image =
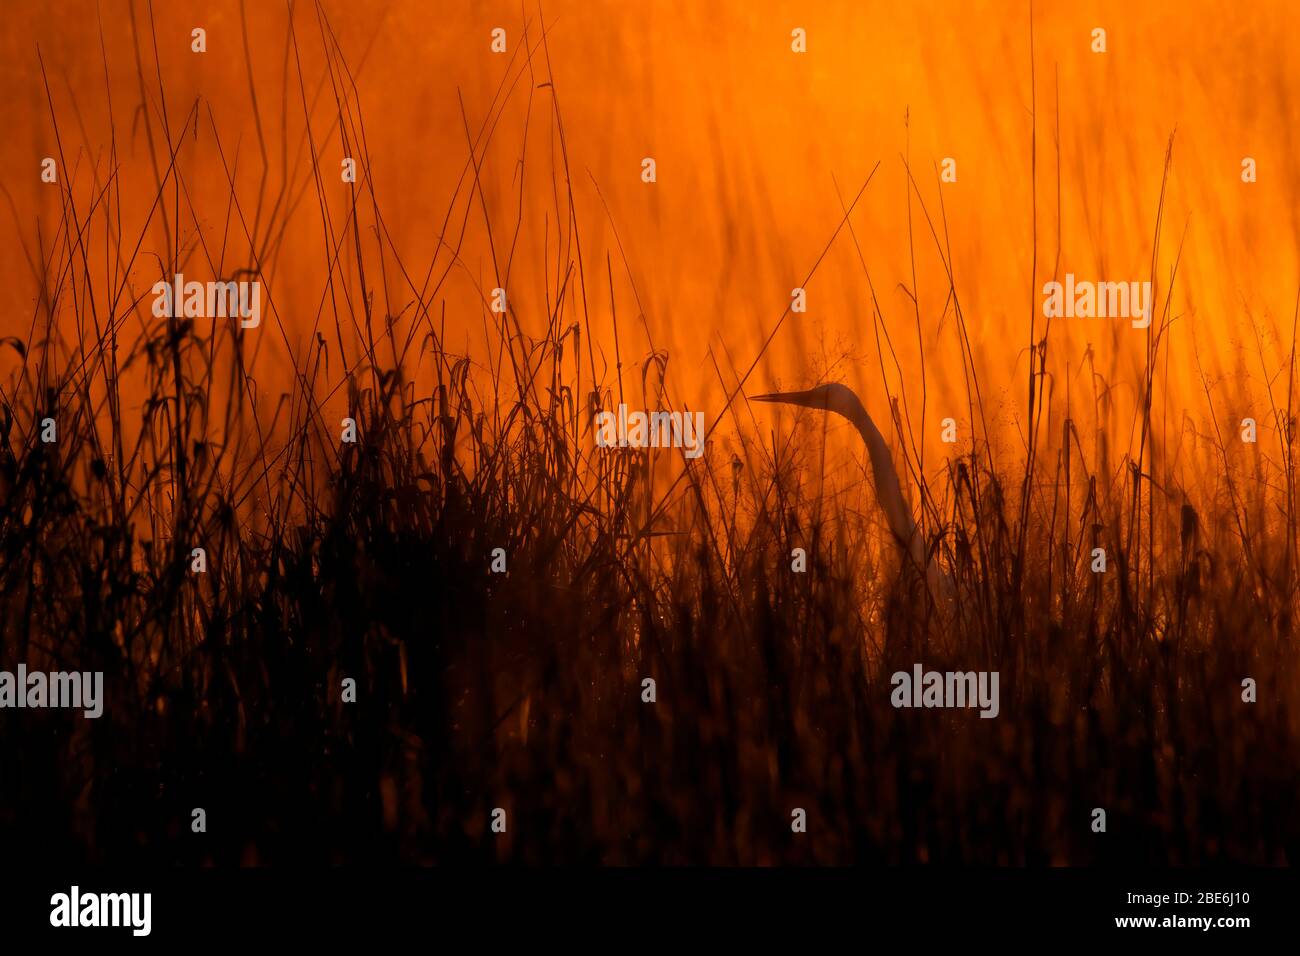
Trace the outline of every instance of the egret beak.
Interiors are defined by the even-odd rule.
[[[781,403],[805,407],[827,409],[826,395],[816,390],[799,391],[770,393],[747,397],[752,401],[768,403]]]

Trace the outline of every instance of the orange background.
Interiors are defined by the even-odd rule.
[[[711,424],[838,225],[842,210],[878,161],[880,167],[850,219],[903,371],[882,381],[870,291],[852,236],[842,231],[808,286],[808,314],[787,317],[745,389],[749,394],[839,378],[855,386],[880,419],[889,393],[906,386],[913,438],[927,446],[927,469],[938,466],[940,418],[956,417],[964,446],[970,435],[958,335],[947,283],[920,201],[947,236],[994,444],[1013,456],[1022,450],[1029,321],[1053,272],[1109,282],[1149,279],[1166,143],[1175,134],[1156,276],[1160,306],[1182,243],[1155,400],[1158,440],[1190,482],[1213,470],[1204,437],[1213,433],[1197,355],[1226,436],[1244,414],[1259,418],[1261,453],[1277,449],[1264,383],[1283,405],[1297,285],[1296,101],[1298,9],[1293,3],[1037,3],[1033,10],[1033,86],[1028,4],[553,2],[545,4],[324,1],[295,7],[296,50],[281,3],[155,3],[156,71],[148,5],[127,3],[8,0],[0,40],[6,226],[0,233],[1,334],[22,336],[44,320],[30,258],[46,257],[65,265],[59,191],[39,181],[40,158],[59,153],[36,53],[43,55],[65,160],[59,174],[84,212],[112,167],[110,91],[126,251],[145,232],[130,278],[135,297],[146,296],[166,247],[159,217],[145,225],[157,186],[142,114],[136,49],[162,160],[160,73],[173,137],[196,102],[200,119],[181,151],[180,239],[187,278],[210,279],[197,238],[225,251],[226,270],[253,264],[248,241],[227,219],[231,199],[214,140],[214,123],[246,216],[285,187],[298,204],[263,216],[260,239],[269,305],[252,345],[260,394],[287,392],[318,328],[335,347],[335,308],[325,290],[326,242],[303,114],[305,96],[335,243],[351,202],[324,51],[334,41],[357,85],[349,106],[364,125],[364,161],[391,245],[382,269],[368,194],[359,220],[377,318],[392,312],[404,338],[414,303],[395,260],[420,281],[430,269],[449,202],[457,225],[472,201],[460,259],[429,311],[446,306],[447,348],[473,355],[481,377],[495,364],[481,294],[496,284],[482,209],[461,178],[468,154],[465,120],[477,136],[503,79],[521,72],[525,30],[535,46],[546,23],[548,50],[536,49],[478,160],[500,268],[521,215],[508,295],[524,335],[542,337],[556,292],[557,213],[568,214],[552,97],[558,97],[570,165],[596,370],[608,388],[616,380],[607,255],[610,261],[629,404],[638,408],[641,368],[653,347],[666,351],[669,405],[704,409]],[[1083,359],[1090,348],[1109,395],[1112,453],[1137,446],[1132,424],[1147,339],[1122,320],[1064,319],[1052,324],[1049,365],[1057,416],[1069,391],[1077,420],[1092,419],[1094,382]],[[103,217],[87,242],[93,293],[108,308]],[[757,406],[738,420],[763,435],[789,413]],[[1037,266],[1034,257],[1031,101],[1037,110]],[[339,280],[357,312],[363,292],[348,254]],[[136,316],[117,303],[128,337],[152,321],[147,300]],[[53,318],[66,342],[76,335],[67,295]],[[944,156],[957,159],[958,182],[938,185],[935,166]],[[427,395],[431,364],[414,349],[408,364]],[[341,323],[350,366],[361,352],[350,314]],[[726,417],[711,435],[725,455],[738,419]],[[507,29],[508,54],[490,52],[491,29]],[[561,324],[582,321],[580,299],[570,294]],[[1258,160],[1258,183],[1240,181],[1242,157]],[[190,29],[207,29],[207,53],[190,52]],[[1107,29],[1108,52],[1090,52],[1092,28]],[[792,28],[807,30],[807,54],[790,51]],[[641,182],[641,159],[655,157],[658,182]],[[250,99],[250,76],[259,103],[266,164]],[[906,155],[921,193],[910,195],[911,259]],[[335,352],[328,384],[342,378]]]

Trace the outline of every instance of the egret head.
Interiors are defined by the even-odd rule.
[[[852,418],[855,412],[862,408],[860,401],[852,390],[840,383],[828,383],[803,391],[780,392],[749,396],[752,401],[772,403],[781,403],[825,410]]]

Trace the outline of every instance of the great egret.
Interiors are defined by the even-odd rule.
[[[751,396],[752,401],[787,404],[833,412],[846,418],[855,426],[865,442],[871,462],[876,498],[884,513],[896,541],[905,556],[909,557],[917,569],[925,571],[927,579],[935,578],[935,569],[930,568],[926,559],[924,543],[909,506],[903,497],[899,480],[887,444],[859,398],[853,390],[841,383],[829,383],[804,391],[782,392]]]

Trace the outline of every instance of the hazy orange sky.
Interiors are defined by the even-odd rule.
[[[1286,47],[1300,20],[1294,3],[1038,3],[1033,8],[1033,85],[1027,3],[550,2],[546,4],[322,1],[319,7],[357,84],[351,107],[364,122],[365,154],[387,237],[409,272],[423,280],[468,155],[465,121],[477,136],[502,81],[524,68],[525,21],[536,49],[478,160],[500,267],[520,216],[508,292],[523,333],[541,337],[557,287],[557,208],[568,214],[553,106],[558,99],[572,178],[598,374],[610,385],[615,376],[607,255],[612,273],[626,378],[637,381],[652,346],[667,352],[669,401],[719,414],[735,372],[748,368],[873,166],[876,177],[808,286],[808,313],[787,318],[745,390],[751,393],[839,378],[857,387],[874,410],[905,385],[916,438],[939,454],[939,419],[950,415],[969,433],[957,329],[946,278],[917,195],[908,196],[903,156],[910,156],[922,200],[947,242],[995,440],[1016,450],[1031,319],[1054,272],[1113,282],[1148,279],[1166,143],[1175,138],[1156,273],[1159,304],[1182,246],[1156,403],[1167,419],[1168,443],[1190,456],[1210,426],[1196,349],[1223,425],[1249,413],[1267,418],[1266,377],[1283,403],[1297,283],[1296,125],[1300,67]],[[156,138],[161,136],[160,74],[173,136],[196,103],[200,119],[177,160],[185,185],[179,226],[187,276],[211,279],[198,239],[225,250],[226,270],[252,265],[248,241],[229,221],[229,195],[213,124],[250,220],[262,187],[268,207],[284,183],[297,203],[274,214],[284,241],[268,244],[262,221],[263,277],[276,306],[256,342],[261,388],[273,395],[318,329],[334,330],[332,304],[323,294],[327,245],[303,122],[306,97],[326,202],[337,234],[350,201],[316,6],[296,4],[292,45],[286,4],[176,1],[153,6],[138,2],[9,0],[0,45],[6,179],[3,334],[25,336],[38,306],[29,255],[36,256],[38,221],[47,258],[60,221],[59,192],[40,181],[40,158],[59,153],[36,52],[43,56],[69,180],[83,213],[111,168],[110,91],[125,234],[133,246],[153,202],[156,179],[142,115],[137,46]],[[1086,353],[1111,389],[1117,445],[1125,445],[1147,337],[1119,320],[1074,318],[1053,323],[1049,369],[1057,398],[1093,403]],[[479,197],[473,196],[460,263],[444,287],[450,348],[470,352],[484,369],[482,291],[496,285]],[[413,297],[394,263],[365,277],[379,310],[409,329]],[[131,275],[137,297],[155,280],[166,243],[156,216]],[[882,382],[866,264],[903,373]],[[1037,102],[1037,261],[1035,270],[1030,142]],[[91,234],[92,271],[105,298],[102,223]],[[766,429],[789,419],[766,407],[739,421]],[[957,181],[939,185],[935,168],[946,156],[956,160]],[[362,245],[374,252],[376,220],[366,207]],[[570,295],[562,323],[580,321],[580,298]],[[1257,161],[1258,182],[1241,182],[1243,157]],[[207,52],[191,52],[193,28],[207,30]],[[507,54],[490,50],[495,27],[506,29]],[[657,182],[641,181],[643,158],[656,159]],[[461,188],[452,219],[459,224],[472,192]],[[806,30],[807,52],[791,51],[793,29]],[[1106,29],[1107,52],[1092,52],[1094,28]],[[260,107],[264,165],[249,83]]]

